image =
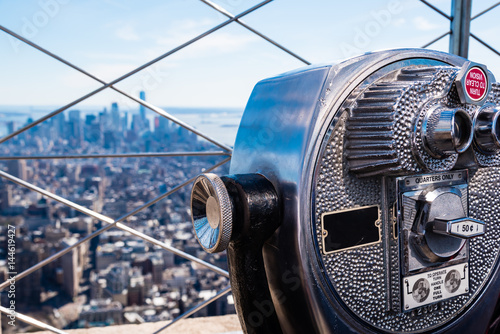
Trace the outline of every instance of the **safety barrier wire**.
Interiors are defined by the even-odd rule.
[[[13,314],[11,310],[6,308],[2,306],[0,306],[0,312],[10,315],[14,315],[17,321],[18,320],[31,325],[43,330],[47,330],[55,333],[62,334],[67,334],[67,332],[61,330],[28,316],[18,312],[14,312],[14,314]]]
[[[500,52],[489,44],[487,43],[476,35],[470,32],[470,36],[484,46],[497,55],[500,56]],[[436,7],[427,1],[425,0],[419,0],[431,9],[447,19],[451,22],[453,18]],[[489,12],[500,5],[500,1],[499,1],[475,15],[470,18],[470,22],[485,14]],[[452,31],[449,30],[431,41],[422,46],[422,48],[426,48],[445,37],[451,35]]]
[[[240,20],[244,16],[251,13],[272,1],[266,0],[237,15],[233,15],[220,6],[208,0],[199,0],[206,4],[229,18],[229,19],[171,50],[110,82],[102,80],[72,63],[12,31],[0,25],[1,30],[19,40],[102,84],[103,86],[61,107],[33,122],[11,133],[0,139],[0,144],[22,133],[51,118],[107,88],[110,88],[202,138],[216,145],[225,151],[183,152],[154,152],[111,154],[80,154],[25,156],[0,156],[0,160],[57,159],[121,158],[158,157],[191,156],[230,156],[204,171],[208,172],[230,161],[232,148],[223,144],[201,132],[162,109],[117,88],[114,85],[144,69],[173,54],[233,22],[237,23],[305,64],[310,65],[308,61],[256,30]],[[195,176],[174,188],[115,220],[56,195],[0,170],[0,176],[17,184],[31,190],[108,224],[73,244],[20,273],[15,276],[14,280],[19,280],[50,263],[84,243],[113,227],[123,230],[175,254],[209,269],[223,276],[228,277],[228,272],[134,229],[121,222],[186,186],[194,181]],[[231,291],[230,287],[226,287],[214,296],[194,307],[154,333],[158,333],[176,322],[189,316]],[[65,333],[65,332],[20,313],[15,313],[16,318],[33,326],[56,333]],[[10,309],[0,306],[0,313],[11,314]],[[5,289],[9,284],[9,280],[0,284],[0,290]]]

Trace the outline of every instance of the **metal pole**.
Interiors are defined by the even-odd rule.
[[[452,0],[452,9],[451,26],[450,28],[451,32],[450,37],[449,52],[456,55],[466,58],[468,57],[469,43],[472,0]]]

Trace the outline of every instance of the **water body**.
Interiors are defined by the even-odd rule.
[[[194,127],[206,135],[223,143],[228,145],[233,146],[237,131],[244,108],[194,108],[172,107],[164,107],[163,109],[182,121]],[[57,109],[59,106],[42,106],[38,107],[28,106],[0,106],[0,136],[6,135],[8,128],[7,126],[9,122],[14,122],[14,128],[17,129],[26,124],[29,118],[35,120],[40,118]],[[88,114],[97,114],[103,111],[105,107],[79,107],[70,109],[71,110],[76,109],[80,110],[82,119]],[[148,110],[145,115],[150,120],[150,124],[154,124],[154,118],[158,116],[156,113]],[[130,122],[133,114],[139,113],[139,110],[120,110],[121,113],[128,112]],[[66,115],[70,111],[65,111]],[[111,110],[107,107],[108,112]]]

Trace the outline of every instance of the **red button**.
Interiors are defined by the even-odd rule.
[[[488,85],[487,77],[485,73],[481,68],[477,67],[472,67],[467,73],[465,79],[465,90],[470,99],[474,101],[478,101],[483,99],[486,94]]]

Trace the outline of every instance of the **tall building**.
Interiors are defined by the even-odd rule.
[[[2,213],[10,207],[13,203],[13,198],[12,185],[2,180],[0,180],[0,213]]]
[[[112,297],[113,301],[118,301],[123,305],[127,305],[128,290],[130,269],[130,263],[126,262],[118,262],[113,265],[109,270],[106,276],[106,283],[107,291]]]
[[[59,137],[60,138],[66,138],[66,122],[65,115],[64,113],[60,113],[52,118],[55,126],[55,130],[56,130],[53,134]]]
[[[144,124],[146,124],[145,107],[142,105],[140,105],[139,109],[140,113],[140,116]],[[139,96],[141,100],[146,101],[146,95],[144,91],[140,91]]]
[[[20,304],[24,305],[35,306],[40,304],[42,288],[41,284],[42,276],[42,270],[37,270],[25,279],[16,281],[16,307]],[[31,242],[26,242],[25,247],[17,248],[16,251],[16,272],[22,272],[27,269],[38,263],[42,260],[42,249],[36,245],[31,245]]]
[[[85,140],[91,143],[96,143],[100,141],[102,136],[101,129],[101,123],[97,121],[97,117],[94,115],[86,115],[85,124],[85,130],[84,132]]]
[[[8,122],[7,123],[7,133],[10,134],[14,132],[15,125],[14,121],[10,121]]]
[[[140,125],[140,129],[138,130],[151,130],[150,125],[150,121],[147,119],[146,114],[146,108],[141,104],[139,107],[139,115],[141,124]],[[141,100],[146,101],[146,95],[144,91],[140,91],[139,96]]]
[[[155,118],[155,135],[157,139],[161,141],[169,138],[171,126],[170,121],[166,118],[162,116],[159,116]]]
[[[123,115],[120,120],[120,125],[122,130],[125,131],[129,129],[128,126],[128,112],[124,112]]]
[[[27,172],[26,161],[24,160],[9,160],[7,163],[8,172],[12,175],[23,180],[27,180]]]
[[[132,114],[132,119],[131,130],[136,133],[137,133],[141,132],[143,128],[144,128],[142,119],[140,115],[134,114],[133,116]]]
[[[128,290],[128,305],[143,305],[146,297],[146,290],[144,277],[141,272],[139,268],[133,268],[131,272],[129,285]]]
[[[78,252],[79,248],[73,248],[71,251],[61,257],[61,263],[63,271],[63,288],[68,295],[72,298],[77,297],[79,290],[79,281],[82,275],[82,268],[79,263]],[[65,248],[69,247],[75,244],[78,240],[73,237],[69,238],[62,239],[61,247]]]
[[[120,118],[120,114],[119,110],[118,103],[114,102],[111,105],[111,115],[112,125],[114,129],[115,130],[120,131],[122,130],[121,125]]]
[[[130,263],[124,262],[118,262],[113,265],[109,270],[108,274],[106,276],[107,283],[107,287],[110,293],[115,294],[123,293],[122,292],[127,289],[129,280]]]
[[[83,132],[80,114],[80,110],[70,110],[69,113],[68,128],[69,126],[69,135],[73,140],[72,145],[78,147],[82,146],[83,136]]]

